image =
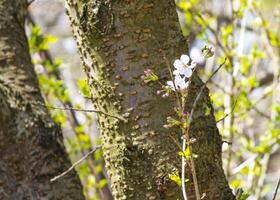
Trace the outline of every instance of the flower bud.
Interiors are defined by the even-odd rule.
[[[203,55],[205,58],[209,58],[213,56],[214,54],[214,48],[211,46],[209,46],[205,45],[202,50],[201,50]]]

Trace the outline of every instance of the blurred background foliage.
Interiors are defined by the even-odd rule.
[[[227,66],[215,77],[209,85],[216,114],[217,123],[224,141],[223,150],[223,161],[225,171],[231,186],[234,190],[241,188],[250,194],[249,199],[272,199],[273,191],[280,176],[279,143],[279,123],[280,115],[279,108],[280,97],[279,93],[280,53],[279,31],[280,25],[280,1],[235,0],[223,1],[179,0],[177,3],[183,31],[189,43],[191,57],[201,65],[201,74],[206,77],[214,71],[217,64],[226,56],[229,60]],[[210,59],[204,60],[199,49],[207,44],[211,44],[215,50],[215,56]]]
[[[229,58],[227,64],[209,84],[213,104],[215,108],[217,124],[223,139],[223,163],[225,172],[232,188],[236,192],[240,187],[249,194],[249,200],[271,199],[280,175],[280,82],[279,74],[280,70],[280,0],[177,0],[177,9],[183,33],[189,45],[187,50],[190,55],[200,66],[199,72],[205,80],[225,57]],[[64,2],[60,0],[35,0],[30,6],[27,30],[33,62],[46,103],[50,108],[51,113],[56,122],[62,126],[66,147],[73,162],[80,158],[96,145],[100,143],[95,113],[81,112],[66,108],[85,109],[92,109],[87,82],[83,73],[67,17],[65,13]],[[76,168],[83,183],[85,196],[90,200],[107,199],[112,199],[101,150],[96,153]],[[205,60],[201,50],[206,45],[212,45],[215,50],[215,54],[212,58]]]

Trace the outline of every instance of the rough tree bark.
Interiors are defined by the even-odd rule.
[[[163,99],[155,94],[159,87],[155,85],[151,87],[144,85],[140,78],[146,68],[151,68],[157,73],[162,81],[169,79],[167,67],[163,57],[165,55],[170,64],[182,54],[186,52],[186,42],[182,36],[177,17],[174,0],[124,0],[120,1],[106,0],[67,0],[67,12],[70,18],[74,34],[91,90],[92,99],[96,108],[108,114],[99,114],[100,131],[103,142],[104,155],[111,182],[114,197],[119,200],[126,199],[136,200],[149,199],[168,199],[173,200],[182,198],[180,188],[168,179],[168,174],[174,171],[179,171],[180,161],[178,154],[179,148],[176,143],[181,143],[179,131],[175,130],[170,131],[163,128],[167,116],[174,114],[173,105],[175,105],[174,100]],[[221,155],[221,138],[217,129],[207,88],[205,89],[199,101],[190,132],[191,136],[197,138],[197,142],[193,145],[194,152],[199,156],[196,162],[196,169],[199,182],[200,192],[206,194],[205,199],[230,200],[235,199],[228,185],[222,168]],[[186,109],[190,111],[194,100],[203,83],[196,74],[190,87]],[[187,177],[191,180],[187,185],[189,199],[194,199],[194,194],[192,180],[187,165]],[[128,121],[121,119],[129,116]]]
[[[62,137],[60,128],[53,122],[47,110],[43,105],[43,99],[40,92],[37,79],[32,65],[26,36],[25,35],[24,24],[27,8],[27,0],[0,0],[0,199],[71,199],[75,200],[84,199],[82,192],[82,188],[78,176],[74,172],[55,182],[51,183],[50,179],[69,168],[71,165],[62,142]]]

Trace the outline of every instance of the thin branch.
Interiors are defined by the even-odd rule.
[[[29,0],[31,1],[27,2],[27,6],[29,6],[36,0]]]
[[[232,175],[236,174],[237,173],[245,167],[254,161],[257,157],[257,155],[254,155],[252,156],[243,162],[233,169],[232,170]]]
[[[110,117],[115,118],[120,120],[125,121],[125,119],[123,117],[110,114],[106,112],[98,110],[81,109],[79,109],[71,107],[55,107],[42,104],[44,106],[50,109],[66,110],[78,111],[83,112],[91,112],[96,113],[103,114]]]
[[[276,200],[277,195],[280,184],[280,179],[279,177],[278,182],[274,193],[273,198],[272,200]]]
[[[161,52],[168,68],[172,82],[174,86],[175,93],[177,101],[177,102],[179,109],[183,111],[183,106],[179,96],[179,91],[178,93],[177,86],[175,84],[174,78],[173,76],[171,67],[168,61],[164,52],[162,50]],[[184,156],[181,158],[183,159],[182,162],[182,188],[183,196],[184,200],[188,200],[186,192],[185,183],[185,165]],[[185,146],[183,146],[183,149],[185,149]],[[184,150],[183,153],[185,152]]]
[[[246,110],[234,116],[236,118],[237,118],[243,115],[244,114],[248,113],[249,111],[255,108],[257,104],[258,104],[267,97],[272,94],[272,92],[274,88],[272,89],[271,90],[267,92],[257,100],[253,103],[251,103],[251,106],[245,109]]]
[[[227,117],[233,113],[235,109],[238,99],[238,96],[237,99],[236,99],[230,112],[225,115],[225,116],[220,119],[216,121],[216,124],[222,121]]]
[[[201,88],[193,104],[191,112],[189,118],[189,125],[192,121],[192,117],[195,109],[197,105],[198,101],[199,100],[201,95],[207,84],[213,77],[221,68],[223,65],[224,67],[224,65],[227,60],[227,58],[225,58],[223,64],[222,62],[219,66],[212,74],[204,84]]]
[[[233,94],[225,90],[225,88],[224,88],[217,83],[215,83],[212,79],[211,84],[212,84],[216,87],[218,87],[216,88],[222,90],[223,93],[229,95],[233,95]]]
[[[179,151],[181,151],[181,145],[180,144],[172,135],[168,135],[174,142],[178,148]],[[184,153],[184,152],[183,151],[183,153]]]
[[[174,86],[175,93],[177,102],[179,108],[182,109],[183,106],[182,105],[179,95],[179,93],[175,84],[174,78],[172,72],[172,70],[166,55],[164,51],[163,50],[159,51],[162,53],[164,60],[168,68],[168,69],[170,76],[171,79]],[[152,36],[152,37],[158,46],[159,47],[161,46],[157,40],[156,40],[154,36]]]
[[[267,119],[270,119],[270,116],[263,112],[258,109],[257,107],[253,106],[252,105],[252,109],[261,116]]]
[[[175,93],[177,101],[178,101],[177,103],[180,109],[184,108],[183,107],[182,104],[180,100],[179,94],[177,88],[177,86],[175,84],[174,78],[173,76],[171,67],[163,51],[162,50],[163,57],[165,61],[169,71],[172,82],[174,86]]]
[[[225,143],[229,145],[232,145],[232,142],[226,141],[227,140],[222,140],[222,143]]]
[[[204,24],[205,22],[205,26],[216,38],[216,40],[217,44],[226,55],[228,56],[230,55],[229,50],[228,48],[223,45],[217,37],[218,35],[216,31],[209,25],[205,19],[198,11],[194,10],[195,11],[195,15],[202,21],[203,21]]]
[[[280,54],[280,49],[278,44],[276,47],[274,52],[274,46],[271,42],[271,40],[270,31],[268,26],[263,25],[262,27],[264,31],[265,35],[267,39],[267,41],[270,45],[271,49],[270,47],[271,51],[272,55],[273,55],[277,58]],[[262,24],[265,24],[266,21],[264,16],[263,14],[258,8],[254,7],[253,11],[259,18],[260,16],[260,18],[262,22]],[[277,54],[279,55],[276,55],[275,51],[277,51]]]
[[[49,49],[44,49],[46,50],[40,50],[38,53],[42,60],[46,60],[47,61],[52,65],[54,65],[54,61],[50,52]],[[80,126],[80,124],[73,110],[70,110],[70,115],[73,121],[73,124],[70,124],[74,127],[73,128]],[[28,11],[27,20],[27,21],[32,27],[37,25],[31,13],[29,12]],[[63,80],[61,76],[60,70],[56,72],[52,71],[51,72],[47,72],[47,76],[52,75],[58,80]],[[65,102],[61,99],[57,97],[57,98],[64,107],[73,107],[72,103],[71,101]],[[42,38],[44,38],[46,37],[42,34],[38,35]],[[66,90],[66,86],[63,84],[61,87]],[[47,95],[46,98],[47,100]]]
[[[204,84],[201,88],[193,104],[191,112],[189,117],[188,122],[189,125],[185,134],[186,138],[183,139],[182,151],[185,152],[186,146],[186,142],[189,142],[189,132],[192,119],[194,112],[195,108],[196,109],[199,98],[200,100],[201,95],[207,84],[212,78],[221,68],[225,63],[227,60],[227,58],[225,58],[224,62],[219,65],[219,66],[212,74]],[[194,160],[192,154],[192,146],[189,144],[190,155],[191,169],[194,185],[195,186],[196,198],[198,200],[200,200],[200,194],[198,184],[198,182],[195,169],[195,165]],[[182,160],[182,189],[185,189],[185,159],[183,155]]]
[[[86,154],[80,159],[77,161],[69,168],[65,171],[59,175],[58,175],[53,178],[49,180],[52,182],[53,182],[64,176],[74,169],[77,165],[78,165],[83,161],[89,157],[87,156],[89,156],[94,153],[94,152],[102,147],[102,145],[98,145],[100,146],[97,146],[90,151]]]
[[[90,173],[94,175],[97,181],[102,179],[106,179],[106,178],[103,171],[101,173],[97,173],[94,167],[96,164],[96,160],[92,157],[91,156],[89,160],[88,158],[88,162]],[[51,65],[55,64],[51,53],[48,48],[44,50],[40,50],[38,53],[41,58],[42,61],[48,61]],[[73,130],[77,136],[76,126],[77,128],[81,125],[77,118],[77,116],[74,110],[69,110],[70,116],[71,119],[72,117],[72,121],[70,118],[69,120]],[[107,185],[101,188],[100,190],[97,188],[100,193],[104,196],[111,196],[111,193],[108,184]],[[49,76],[51,75],[53,76],[58,80],[62,80],[62,78],[60,70],[56,71],[50,71],[45,75]],[[28,12],[27,19],[28,24],[32,27],[37,25],[33,17],[32,16],[31,12]],[[68,107],[72,108],[73,106],[71,101],[68,101],[64,102],[61,98],[57,97],[58,101],[59,100],[63,107]],[[79,148],[82,155],[83,156],[85,156],[87,151],[83,146],[80,140],[79,139],[78,144]],[[44,34],[43,33],[39,35],[40,37],[45,38]],[[64,89],[67,87],[63,84],[61,87]],[[33,2],[36,0],[31,0],[28,6]],[[86,99],[91,98],[81,95]],[[45,96],[46,100],[49,97]],[[108,198],[112,200],[112,197]]]
[[[181,184],[182,182],[182,188],[184,200],[187,200],[186,188],[185,183],[185,158],[186,157],[182,156],[182,176],[181,180],[182,178]],[[183,139],[182,151],[184,154],[186,147],[186,139]],[[190,154],[192,158],[192,154],[190,149]],[[193,168],[192,166],[191,164],[191,168]],[[196,186],[195,187],[196,189]],[[199,192],[198,193],[199,195]]]

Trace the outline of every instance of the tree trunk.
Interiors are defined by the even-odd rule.
[[[45,107],[43,106],[44,102],[40,92],[37,79],[32,65],[26,36],[25,35],[24,24],[27,8],[27,1],[23,0],[0,0],[0,159],[0,199],[71,199],[75,200],[84,199],[82,192],[82,188],[78,176],[73,172],[51,184],[50,179],[69,168],[71,165],[62,142],[62,136],[60,128],[54,123]]]
[[[116,200],[129,199],[134,200],[151,199],[164,199],[173,200],[182,198],[181,189],[168,179],[168,174],[175,172],[180,172],[180,158],[177,154],[180,150],[181,136],[178,130],[168,130],[163,128],[167,116],[174,114],[175,100],[163,99],[155,93],[160,87],[156,85],[150,86],[144,85],[140,77],[147,68],[153,69],[159,76],[161,81],[165,82],[169,78],[167,65],[163,58],[165,55],[170,64],[183,53],[185,53],[187,45],[182,35],[178,21],[174,0],[125,0],[121,1],[105,0],[88,0],[83,2],[76,0],[67,0],[67,10],[81,57],[91,90],[92,99],[96,109],[104,113],[99,115],[99,122],[106,164],[112,185],[113,194]],[[235,199],[228,185],[222,168],[221,155],[221,149],[222,141],[216,126],[212,108],[207,89],[205,89],[198,103],[198,107],[195,112],[190,134],[198,140],[193,146],[195,152],[199,157],[195,160],[200,192],[206,194],[205,199],[221,199],[228,200]],[[186,109],[190,111],[194,100],[203,84],[196,74],[190,87]],[[194,199],[193,183],[188,169],[187,176],[190,180],[187,184],[188,199]],[[128,121],[123,119],[129,115]]]

